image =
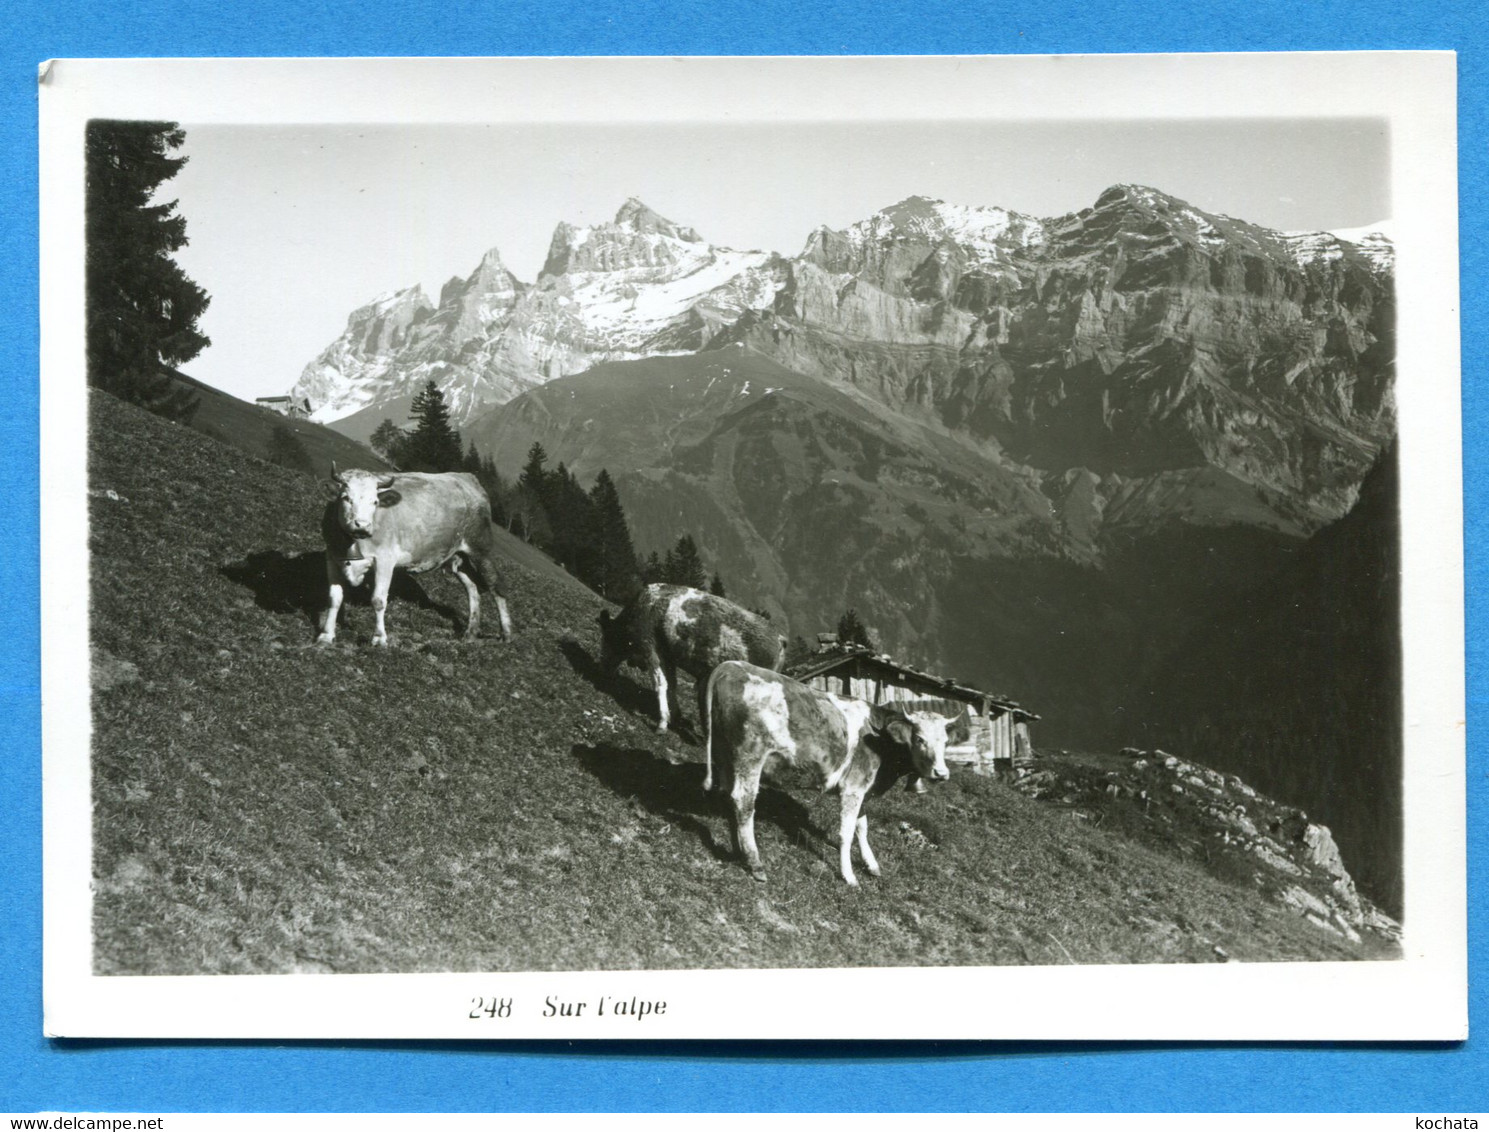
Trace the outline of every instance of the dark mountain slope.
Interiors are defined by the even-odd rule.
[[[1099,499],[1088,472],[1052,477],[1000,461],[927,423],[905,417],[872,400],[792,372],[749,350],[731,348],[685,357],[608,364],[536,389],[477,421],[471,434],[513,474],[534,439],[584,477],[606,466],[615,478],[640,549],[666,548],[684,531],[692,532],[737,598],[770,610],[793,635],[831,630],[844,607],[857,607],[894,653],[1031,702],[1046,716],[1046,742],[1102,744],[1121,737],[1124,712],[1134,711],[1138,682],[1220,600],[1269,576],[1298,544],[1295,527],[1280,528],[1253,489],[1217,469],[1188,469],[1120,483],[1108,476]]]
[[[1369,953],[1272,904],[1252,885],[1230,883],[1141,842],[1094,829],[994,782],[963,774],[923,799],[897,791],[868,806],[885,875],[852,892],[839,881],[828,835],[835,809],[810,803],[807,791],[767,788],[757,824],[772,881],[760,887],[730,858],[720,805],[702,795],[698,748],[652,732],[649,699],[628,681],[602,687],[593,665],[599,600],[553,571],[511,559],[507,580],[518,634],[513,642],[456,640],[460,588],[446,576],[402,588],[389,611],[392,649],[370,649],[370,611],[353,607],[341,644],[326,650],[309,646],[322,587],[316,532],[323,497],[318,483],[96,394],[90,432],[95,969],[104,973],[165,973],[1111,962],[1214,961],[1217,946],[1238,960],[1338,959]]]
[[[1204,751],[1215,765],[1242,775],[1259,788],[1300,805],[1331,826],[1345,861],[1360,887],[1394,916],[1401,917],[1402,787],[1400,571],[1397,454],[1393,444],[1365,481],[1355,510],[1301,547],[1291,563],[1265,584],[1217,605],[1213,619],[1197,628],[1149,683],[1147,726],[1140,733],[1190,751]]]

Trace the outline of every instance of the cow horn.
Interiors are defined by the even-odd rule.
[[[388,489],[392,487],[395,481],[396,476],[389,476],[378,481],[377,486],[380,491]]]

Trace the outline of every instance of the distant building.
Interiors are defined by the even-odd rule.
[[[976,764],[990,770],[1006,770],[1033,757],[1029,724],[1041,717],[1006,698],[900,664],[888,656],[862,647],[841,645],[832,634],[831,641],[822,641],[818,654],[788,670],[788,675],[816,689],[856,697],[875,704],[898,703],[910,710],[931,710],[958,722],[949,730],[953,741],[947,752],[948,761]]]
[[[283,396],[260,397],[255,400],[257,405],[293,419],[303,419],[310,416],[311,408],[307,398],[294,398],[283,394]]]

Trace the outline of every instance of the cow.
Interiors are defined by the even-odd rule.
[[[600,612],[601,666],[613,675],[624,662],[651,673],[659,701],[658,732],[667,732],[671,713],[681,714],[676,705],[677,670],[681,668],[694,678],[698,696],[700,733],[708,725],[704,699],[708,676],[717,665],[728,660],[741,660],[778,670],[784,662],[786,639],[775,632],[767,620],[711,593],[680,585],[654,584],[646,586],[613,619],[608,609]]]
[[[736,852],[743,856],[755,880],[764,881],[765,874],[754,836],[754,810],[763,770],[773,760],[806,770],[820,779],[822,793],[838,791],[841,801],[839,832],[840,872],[847,885],[857,886],[850,856],[854,840],[871,875],[880,876],[880,867],[868,843],[867,818],[859,813],[866,794],[886,792],[901,777],[917,775],[939,781],[950,777],[944,760],[947,719],[933,712],[903,713],[896,709],[816,690],[768,669],[738,662],[726,662],[715,669],[705,689],[708,724],[705,793],[713,789],[715,759],[732,803],[731,817]]]
[[[475,477],[466,473],[379,473],[362,470],[338,471],[333,461],[331,486],[337,493],[325,509],[322,525],[330,599],[317,644],[333,644],[345,585],[360,586],[371,570],[376,628],[372,643],[377,647],[389,644],[384,617],[394,570],[418,574],[445,566],[465,585],[470,605],[464,636],[474,638],[480,629],[480,588],[493,590],[504,640],[511,638],[511,620],[495,561],[495,539],[489,499]]]

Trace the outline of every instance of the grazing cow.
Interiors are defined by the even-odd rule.
[[[465,585],[470,603],[465,637],[475,637],[480,625],[480,588],[494,590],[503,639],[511,639],[511,620],[494,559],[494,536],[489,499],[474,476],[464,473],[404,473],[382,474],[360,470],[337,471],[333,462],[331,483],[338,495],[327,505],[322,522],[331,602],[317,644],[334,643],[344,585],[359,586],[372,570],[376,629],[372,644],[386,647],[385,609],[395,568],[415,574],[446,566]]]
[[[708,676],[718,664],[728,660],[741,660],[778,670],[784,660],[786,639],[775,632],[767,620],[713,594],[686,586],[653,584],[642,589],[614,619],[606,609],[600,613],[601,665],[612,674],[625,662],[652,673],[659,700],[659,732],[667,731],[671,712],[681,714],[676,706],[677,668],[689,673],[696,681],[700,731],[708,726],[704,698]]]
[[[735,850],[743,855],[756,881],[766,879],[754,834],[754,810],[762,773],[772,759],[817,773],[824,793],[837,789],[841,798],[839,839],[841,876],[850,885],[857,885],[850,854],[855,837],[868,872],[878,877],[880,868],[867,840],[867,818],[859,813],[866,794],[886,792],[902,776],[915,775],[941,780],[950,777],[944,759],[947,719],[930,711],[905,715],[895,709],[816,690],[771,670],[733,661],[716,668],[705,689],[709,723],[705,791],[712,789],[714,762],[717,757],[721,781],[731,796]]]

